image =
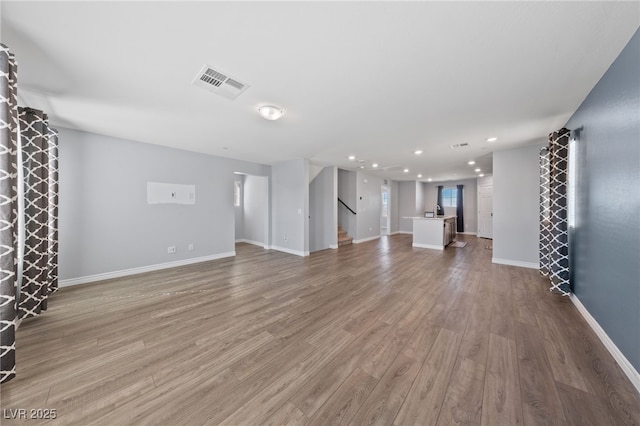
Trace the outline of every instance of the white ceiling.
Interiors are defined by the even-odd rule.
[[[6,0],[2,2],[2,41],[16,54],[19,64],[19,96],[22,103],[47,111],[54,125],[266,164],[299,157],[351,169],[358,165],[346,158],[354,154],[370,170],[373,161],[383,170],[371,171],[396,180],[416,179],[417,172],[438,181],[476,176],[467,161],[473,159],[490,174],[492,151],[544,141],[549,132],[563,126],[640,26],[640,2],[158,2],[34,2]],[[233,102],[190,84],[205,63],[252,86]],[[278,104],[287,112],[278,122],[265,121],[256,111],[263,104]],[[449,145],[467,142],[471,147],[452,150]],[[489,136],[498,136],[498,142],[485,142]],[[412,153],[418,148],[425,152],[418,157]]]

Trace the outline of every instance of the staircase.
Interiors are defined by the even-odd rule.
[[[339,225],[338,230],[338,245],[339,247],[345,245],[352,244],[353,238],[353,237],[348,236],[346,231],[342,230],[342,229]]]

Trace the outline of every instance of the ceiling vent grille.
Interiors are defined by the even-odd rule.
[[[471,146],[468,144],[470,143],[459,143],[461,144],[456,144],[450,145],[448,146],[452,149],[455,149],[467,147]]]
[[[217,70],[210,66],[205,64],[193,81],[193,85],[203,88],[231,100],[235,99],[250,87],[249,85],[241,82],[237,79],[230,77],[224,73]]]

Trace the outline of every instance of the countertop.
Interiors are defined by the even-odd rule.
[[[425,220],[439,220],[454,219],[458,217],[455,215],[445,215],[443,216],[437,216],[430,218],[422,217],[418,216],[410,217],[403,217],[403,219]]]

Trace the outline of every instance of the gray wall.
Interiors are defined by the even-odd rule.
[[[309,185],[309,251],[312,252],[330,248],[337,245],[337,167],[325,167],[322,170]]]
[[[416,195],[415,204],[415,208],[416,216],[423,216],[425,209],[425,193],[426,187],[425,183],[418,181],[415,182],[416,189],[415,191]]]
[[[573,256],[573,289],[575,294],[637,371],[640,369],[640,203],[640,35],[638,31],[566,125],[571,130],[577,130],[578,165],[577,209],[576,228],[571,236],[570,247]]]
[[[268,219],[268,213],[269,209],[268,200],[268,177],[262,176],[244,175],[243,195],[243,239],[249,242],[256,243],[263,246],[269,246],[267,232],[269,224]]]
[[[229,254],[233,254],[235,241],[233,194],[234,171],[268,176],[269,166],[233,160],[67,129],[60,127],[60,205],[59,209],[60,275],[61,280],[85,277],[201,257]],[[196,188],[196,205],[159,204],[147,205],[146,188],[148,181],[181,184],[194,184]],[[177,246],[176,254],[167,254],[167,246]],[[194,251],[186,251],[189,243],[194,244]]]
[[[416,186],[415,181],[400,181],[398,184],[398,206],[399,228],[399,232],[404,232],[413,233],[413,219],[404,219],[407,217],[413,217],[417,215],[416,208]]]
[[[539,150],[545,144],[540,144],[515,149],[493,152],[493,259],[495,263],[503,263],[521,266],[539,267]]]
[[[357,231],[353,241],[365,240],[380,236],[381,198],[381,189],[383,182],[382,177],[373,176],[360,172],[356,172],[357,210],[357,214],[356,218],[357,224]]]
[[[423,211],[432,211],[437,203],[437,186],[441,185],[445,188],[454,188],[459,184],[464,185],[463,190],[463,203],[464,201],[463,215],[465,228],[463,232],[475,234],[477,231],[477,179],[465,179],[457,181],[435,182],[424,183],[424,202]],[[456,215],[456,208],[450,207],[445,207],[445,214],[450,215]]]
[[[353,210],[357,212],[357,199],[356,176],[356,172],[339,169],[338,172],[338,197],[348,205]],[[357,234],[357,225],[356,216],[347,210],[342,204],[338,204],[338,223],[350,236],[355,238]]]
[[[271,183],[272,205],[272,248],[279,249],[300,255],[308,254],[308,181],[307,160],[296,159],[272,165]]]

